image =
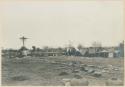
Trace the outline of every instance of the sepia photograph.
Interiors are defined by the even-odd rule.
[[[58,0],[37,1],[33,0],[25,1],[15,1],[17,0],[10,1],[6,0],[0,2],[0,29],[1,47],[0,45],[1,53],[1,85],[4,86],[124,86],[124,7],[123,0],[70,0]]]

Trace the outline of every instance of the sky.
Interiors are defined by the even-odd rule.
[[[123,41],[123,5],[122,1],[107,1],[97,0],[93,1],[89,0],[91,1],[51,1],[31,2],[3,2],[0,7],[0,12],[2,13],[0,18],[2,19],[0,27],[1,29],[2,35],[1,33],[2,39],[2,47],[7,48],[19,48],[22,46],[22,42],[19,38],[23,36],[27,37],[28,38],[25,43],[25,44],[27,48],[31,48],[32,46],[41,47],[41,48],[45,46],[54,47],[63,47],[68,45],[69,43],[76,47],[78,44],[82,44],[84,46],[91,46],[91,44],[95,41],[102,43],[102,46],[115,46],[119,44],[119,43]]]

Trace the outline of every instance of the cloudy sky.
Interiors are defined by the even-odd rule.
[[[56,47],[61,46],[61,47],[65,46],[71,42],[76,47],[79,43],[85,46],[90,46],[92,42],[96,41],[101,42],[103,46],[114,46],[116,45],[123,40],[123,5],[122,1],[98,1],[100,0],[93,1],[89,0],[91,1],[56,1],[50,2],[52,1],[30,2],[3,2],[0,9],[1,13],[1,17],[2,21],[1,20],[2,40],[2,47],[7,48],[20,48],[21,45],[22,47],[22,43],[19,38],[22,36],[29,38],[26,42],[26,46],[30,49],[33,45],[38,47],[49,46]]]

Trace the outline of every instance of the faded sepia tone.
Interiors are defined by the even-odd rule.
[[[25,1],[2,2],[0,9],[1,14],[0,15],[1,23],[0,21],[1,41],[1,49],[2,75],[1,77],[3,86],[123,86],[124,78],[124,56],[123,19],[123,0],[115,1],[104,1],[94,0],[92,1],[33,1],[29,1],[25,2]]]

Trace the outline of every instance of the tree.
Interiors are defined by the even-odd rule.
[[[78,50],[80,50],[84,47],[80,44],[77,46]]]
[[[39,47],[35,50],[40,51],[41,49]]]
[[[33,51],[37,50],[36,49],[36,47],[34,46],[32,46]]]
[[[76,54],[76,49],[74,48],[71,49],[71,54],[74,55]]]

